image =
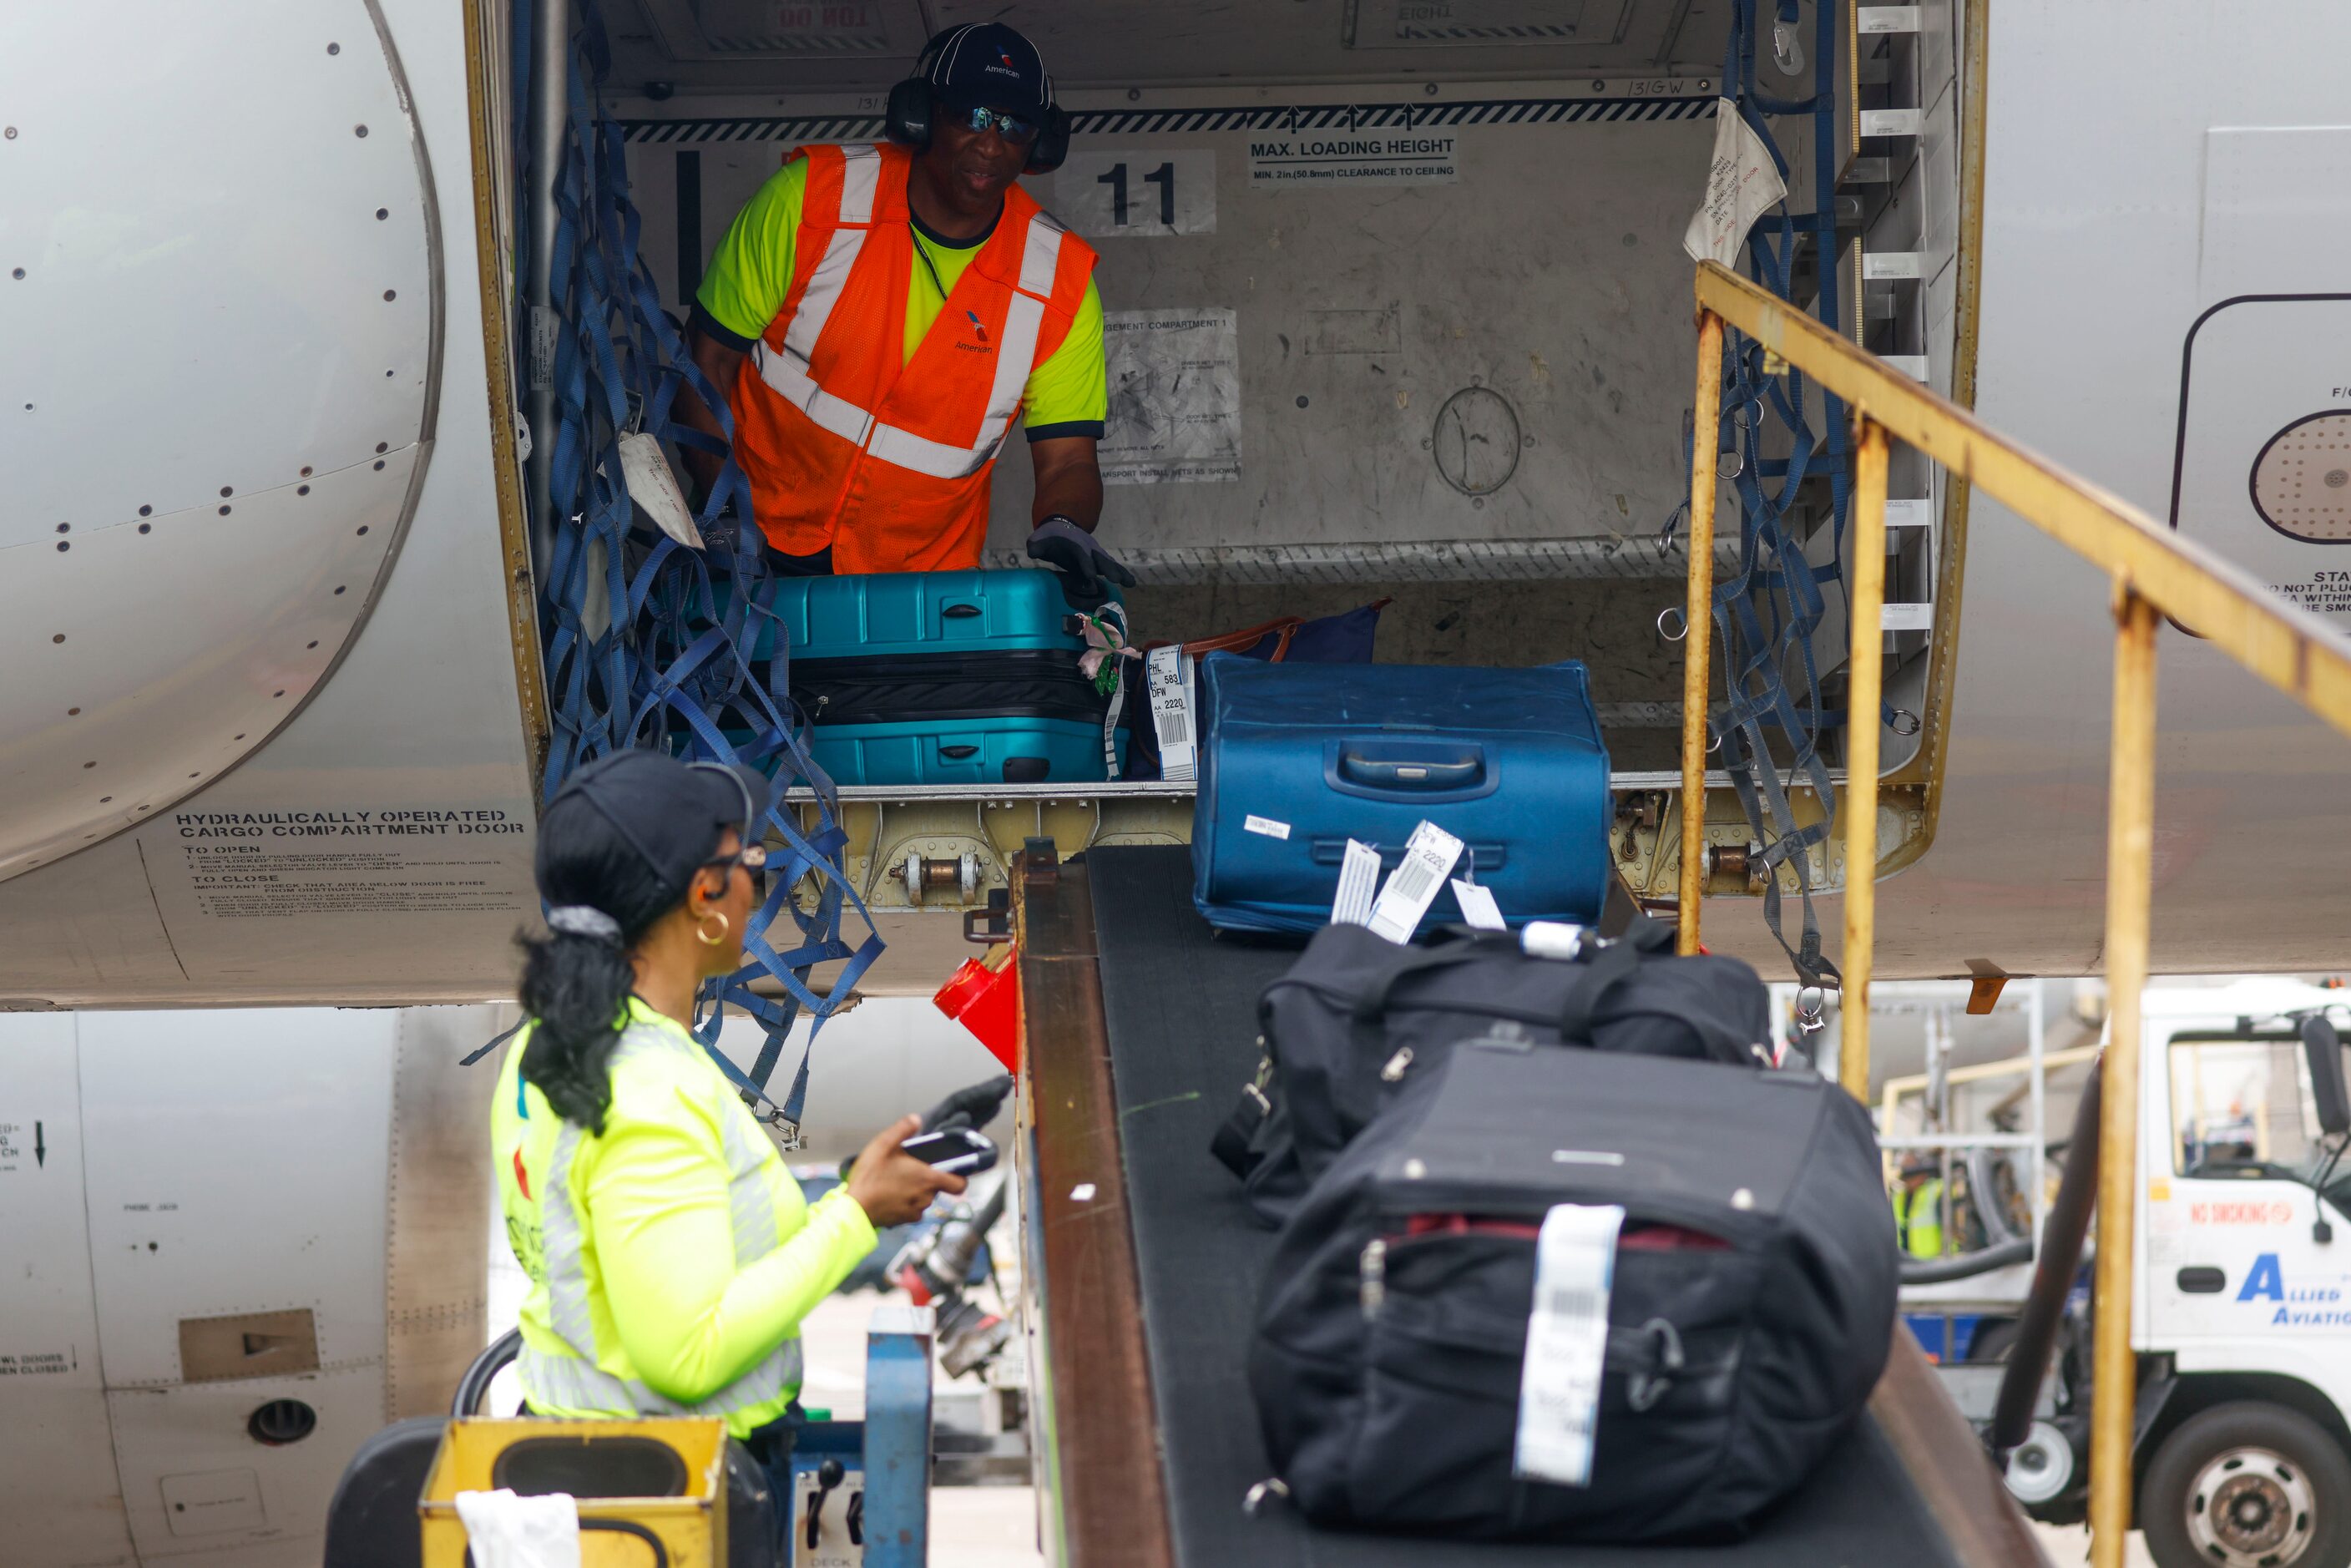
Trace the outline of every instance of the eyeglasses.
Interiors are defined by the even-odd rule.
[[[1041,127],[1037,121],[1011,114],[976,106],[959,117],[974,134],[984,134],[992,130],[996,130],[1006,142],[1024,145],[1033,141],[1040,132]]]
[[[755,899],[764,899],[767,890],[766,870],[768,852],[765,845],[749,842],[732,854],[716,857],[704,862],[696,869],[719,869],[724,879],[731,880],[733,868],[739,864],[749,873]]]

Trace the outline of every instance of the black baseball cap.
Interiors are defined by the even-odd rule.
[[[1053,104],[1053,83],[1035,46],[1017,29],[1000,23],[977,23],[955,26],[935,37],[924,54],[926,69],[918,67],[916,75],[927,81],[935,95],[949,108],[966,110],[981,107],[1040,115]]]
[[[696,869],[714,859],[722,829],[736,828],[749,841],[761,835],[758,824],[772,797],[772,783],[754,768],[709,762],[688,763],[655,751],[631,747],[599,758],[569,777],[542,814],[537,872],[542,893],[560,902],[593,902],[573,889],[549,887],[549,843],[575,836],[548,830],[561,814],[593,813],[624,841],[671,904],[683,897]]]

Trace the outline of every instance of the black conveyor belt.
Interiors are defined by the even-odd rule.
[[[1244,1373],[1258,1280],[1274,1239],[1248,1218],[1235,1181],[1207,1152],[1213,1134],[1256,1065],[1256,1003],[1263,985],[1288,967],[1292,954],[1212,936],[1191,905],[1189,852],[1183,847],[1109,847],[1088,852],[1100,965],[1146,1333],[1177,1561],[1187,1568],[1347,1564],[1351,1568],[1428,1568],[1434,1563],[1572,1564],[1576,1568],[1681,1568],[1737,1563],[1744,1568],[1950,1568],[1957,1562],[1873,1418],[1866,1417],[1807,1488],[1737,1547],[1619,1547],[1499,1546],[1311,1531],[1279,1502],[1253,1520],[1240,1509],[1247,1490],[1270,1473]]]

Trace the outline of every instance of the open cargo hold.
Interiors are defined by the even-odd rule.
[[[1426,51],[1426,69],[1444,72],[1433,104],[1421,81],[1336,87],[1302,76],[1277,88],[1146,86],[1140,94],[1068,87],[1081,126],[1063,170],[1026,183],[1039,200],[1099,248],[1112,401],[1101,457],[1107,490],[1100,536],[1141,578],[1128,597],[1137,639],[1201,637],[1291,612],[1313,617],[1391,595],[1377,653],[1386,663],[1481,664],[1585,661],[1618,768],[1656,772],[1673,767],[1681,658],[1656,623],[1681,598],[1682,556],[1656,543],[1686,485],[1679,434],[1689,400],[1688,263],[1679,239],[1703,188],[1722,34],[1693,25],[1672,58],[1708,64],[1676,74],[1480,82],[1451,76],[1463,51]],[[689,96],[618,104],[650,262],[665,305],[682,317],[736,214],[801,141],[875,139],[882,128],[850,95]],[[1102,26],[1073,15],[1039,34],[1061,80],[1119,82],[1147,68]],[[1023,566],[1032,476],[1017,432],[998,462],[988,566]],[[1304,59],[1238,37],[1217,73],[1263,75]],[[1547,57],[1531,49],[1479,50],[1487,72]],[[1339,152],[1407,141],[1443,145],[1437,156]],[[1327,68],[1363,73],[1366,57],[1325,47]],[[1284,178],[1347,167],[1353,180]],[[1152,223],[1166,189],[1174,224]]]
[[[1439,28],[1388,0],[1351,7],[1281,7],[1240,30],[1204,26],[1187,6],[1107,16],[1096,6],[1025,0],[1001,15],[1039,40],[1075,121],[1070,161],[1027,187],[1099,251],[1110,384],[1102,538],[1140,577],[1126,597],[1137,640],[1196,638],[1288,614],[1325,615],[1387,596],[1376,657],[1393,664],[1586,664],[1615,789],[1610,857],[1638,895],[1672,896],[1685,557],[1676,522],[1686,488],[1692,356],[1684,232],[1705,191],[1731,11],[1646,0],[1531,20],[1516,0],[1479,0],[1480,16]],[[1792,224],[1760,225],[1794,256],[1788,288],[1798,306],[1821,298],[1853,336],[1949,384],[1957,267],[1955,19],[1938,16],[1851,38],[1842,15],[1805,6],[1795,68],[1776,64],[1768,7],[1749,99],[1792,106],[1763,117],[1785,162]],[[683,319],[736,214],[799,143],[880,139],[882,97],[944,16],[883,0],[776,27],[756,6],[603,0],[614,23],[606,102],[620,129],[646,259],[664,308]],[[1061,845],[1185,840],[1191,819],[1184,786],[1005,781],[1000,759],[971,758],[985,779],[852,790],[845,865],[893,947],[865,988],[926,992],[961,946],[943,914],[983,901],[1026,836],[1049,831]],[[1802,726],[1834,771],[1842,757],[1842,596],[1826,451],[1789,484],[1790,443],[1761,402],[1724,469],[1795,502],[1784,522],[1791,551],[1827,576],[1811,646],[1765,649],[1801,706],[1816,674],[1820,712]],[[1940,495],[1898,454],[1894,493],[1913,498],[1895,532],[1887,595],[1909,619],[1887,639],[1888,771],[1928,766],[1917,716],[1928,711]],[[1012,438],[998,467],[987,567],[1020,567],[1032,488],[1024,441]],[[1709,808],[1712,892],[1760,892],[1751,831],[1719,772]],[[970,854],[980,873],[960,899],[902,868]],[[1914,860],[1933,829],[1928,811],[1891,817],[1885,863]],[[1838,886],[1843,864],[1828,841],[1801,852],[1815,887]],[[1784,766],[1805,743],[1766,719],[1755,742]],[[1720,580],[1738,570],[1740,531],[1726,507],[1716,547]],[[1802,774],[1792,792],[1798,816],[1818,816]],[[1816,391],[1802,400],[1816,435],[1827,420]],[[1907,265],[1864,269],[1864,249]],[[1800,108],[1823,87],[1833,115]]]

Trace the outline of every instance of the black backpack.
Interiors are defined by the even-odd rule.
[[[1315,1522],[1481,1537],[1618,1542],[1735,1532],[1803,1480],[1861,1411],[1886,1361],[1896,1306],[1897,1250],[1867,1113],[1816,1073],[1540,1047],[1516,1037],[1465,1040],[1438,1071],[1417,1078],[1321,1177],[1281,1234],[1264,1284],[1248,1371],[1269,1453],[1295,1505]],[[1539,1227],[1558,1203],[1622,1207],[1589,1484],[1580,1487],[1512,1478]]]
[[[1316,933],[1292,968],[1267,988],[1259,1005],[1262,1059],[1258,1076],[1216,1137],[1211,1151],[1242,1180],[1252,1212],[1270,1228],[1283,1223],[1310,1184],[1395,1092],[1406,1074],[1426,1074],[1458,1040],[1502,1023],[1517,1025],[1535,1042],[1729,1063],[1771,1061],[1770,994],[1750,966],[1715,956],[1675,956],[1673,927],[1640,917],[1615,941],[1566,937],[1567,927],[1538,928],[1536,936],[1446,927],[1426,946],[1402,946],[1355,925],[1335,925]],[[1547,950],[1573,951],[1573,956],[1530,956],[1527,942]]]

